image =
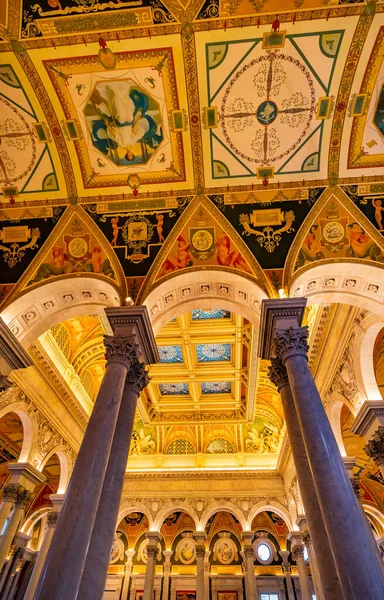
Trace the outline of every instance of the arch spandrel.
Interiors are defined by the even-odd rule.
[[[329,186],[317,201],[303,223],[291,247],[286,260],[283,279],[285,288],[290,288],[299,276],[317,266],[341,263],[356,263],[376,267],[380,270],[384,268],[384,239],[367,218],[338,186]],[[305,291],[299,292],[305,295]]]
[[[241,275],[251,281],[254,281],[273,298],[276,292],[255,258],[239,235],[229,222],[210,200],[204,194],[194,198],[174,227],[160,251],[147,275],[146,281],[141,289],[137,302],[141,302],[160,284],[181,273],[199,271],[200,267],[222,270]]]
[[[126,297],[126,287],[125,276],[121,265],[107,239],[83,208],[79,204],[67,208],[50,235],[6,299],[4,309],[29,291],[43,286],[47,283],[63,279],[84,278],[92,278],[104,280],[115,288],[121,300]]]

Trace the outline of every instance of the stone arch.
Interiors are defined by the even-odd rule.
[[[67,454],[67,450],[63,444],[54,448],[46,455],[39,468],[41,473],[51,457],[56,454],[59,460],[60,466],[60,477],[57,494],[65,494],[69,482],[70,474],[70,460]]]
[[[30,536],[31,536],[35,526],[41,520],[41,529],[38,537],[37,544],[35,551],[39,550],[43,541],[45,532],[45,528],[47,521],[47,516],[51,511],[50,507],[45,506],[38,509],[31,515],[27,518],[23,525],[21,529],[22,532]],[[31,548],[31,540],[28,541],[28,547]]]
[[[265,511],[269,511],[274,512],[282,518],[285,522],[290,532],[298,529],[296,525],[292,523],[291,518],[288,511],[284,506],[279,503],[275,501],[271,501],[268,503],[263,502],[265,501],[261,501],[253,506],[248,516],[247,521],[247,530],[251,530],[252,523],[255,517],[260,513]]]
[[[220,271],[212,269],[201,271],[195,271],[188,273],[180,273],[159,283],[148,295],[142,298],[143,304],[147,306],[155,335],[172,319],[194,309],[208,310],[214,308],[222,308],[239,314],[246,318],[253,324],[258,326],[260,318],[260,305],[262,300],[268,298],[266,292],[252,280],[242,275],[227,271]],[[208,287],[207,291],[203,291]]]
[[[18,415],[22,423],[23,429],[23,442],[19,457],[17,462],[29,462],[33,463],[33,450],[37,435],[37,424],[34,418],[28,412],[29,407],[28,404],[22,401],[15,401],[17,402],[12,402],[0,410],[0,419],[8,413],[12,412]]]
[[[149,530],[153,530],[153,518],[151,513],[145,504],[138,502],[133,503],[128,499],[124,500],[120,506],[116,527],[118,526],[124,517],[132,512],[139,512],[144,514],[148,519],[149,526]]]
[[[322,264],[311,266],[307,269],[303,268],[291,281],[289,287],[289,297],[308,297],[308,304],[321,304],[340,303],[355,306],[372,313],[384,320],[384,272],[382,267],[366,261],[354,262],[322,262]]]
[[[373,523],[376,524],[380,525],[381,529],[381,535],[383,535],[384,533],[384,517],[383,513],[373,506],[368,504],[362,504],[362,505],[364,512],[369,516],[367,517],[372,517]]]
[[[176,502],[172,505],[168,505],[159,511],[154,519],[153,523],[153,527],[149,528],[155,531],[159,531],[166,517],[173,512],[180,511],[184,512],[190,516],[193,520],[195,524],[195,528],[197,529],[198,523],[198,517],[196,513],[192,507],[188,504],[182,501]]]
[[[68,319],[88,314],[96,314],[104,317],[104,309],[109,306],[118,306],[122,303],[118,292],[113,284],[95,277],[86,277],[64,276],[58,280],[48,281],[41,286],[25,291],[2,311],[1,317],[21,344],[26,349],[43,333],[52,327]]]
[[[201,517],[198,528],[199,530],[204,531],[206,527],[208,521],[211,516],[221,511],[228,512],[237,518],[241,525],[243,531],[247,530],[247,522],[245,517],[241,510],[236,505],[231,502],[227,501],[221,501],[223,502],[216,503],[207,507]]]
[[[362,387],[366,400],[382,401],[382,397],[376,379],[373,355],[374,346],[378,334],[384,326],[384,320],[376,318],[376,315],[370,315],[361,323],[361,327],[365,329],[363,336],[357,340],[355,352],[358,359],[356,362],[358,372],[357,375]]]
[[[341,423],[341,414],[344,404],[355,416],[356,412],[354,408],[340,393],[336,392],[331,395],[332,402],[326,406],[326,412],[342,457],[346,457],[347,455],[343,438]]]

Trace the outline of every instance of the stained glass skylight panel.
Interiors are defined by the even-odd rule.
[[[183,363],[183,359],[181,346],[177,345],[172,346],[158,346],[159,357],[161,363]]]
[[[201,385],[202,393],[205,394],[230,393],[231,393],[231,383],[229,382],[202,382]]]
[[[218,309],[214,309],[203,311],[205,310],[196,309],[192,311],[192,320],[194,321],[198,320],[219,319],[225,319],[230,318],[230,312],[226,310]]]
[[[159,384],[159,389],[161,394],[164,395],[188,395],[189,393],[188,383],[168,383],[166,384]]]
[[[198,362],[230,361],[231,357],[231,348],[230,344],[197,344],[196,347],[197,352]]]

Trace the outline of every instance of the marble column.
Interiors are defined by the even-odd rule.
[[[24,516],[26,506],[31,497],[31,492],[20,486],[18,490],[15,505],[9,519],[8,525],[3,535],[0,539],[0,569],[4,564],[5,560],[11,547],[14,538],[18,530],[20,524]]]
[[[3,489],[3,493],[2,502],[0,506],[0,533],[3,529],[4,525],[6,521],[9,516],[17,497],[18,490],[20,486],[16,483],[6,483]]]
[[[23,600],[33,600],[33,599],[38,583],[54,533],[59,514],[57,511],[51,511],[47,517],[47,529],[43,540],[36,559],[34,568],[28,584],[28,586]]]
[[[283,560],[282,567],[283,572],[285,576],[286,588],[287,588],[288,600],[296,600],[291,576],[291,568],[290,564],[288,560],[290,553],[289,551],[278,551]]]
[[[210,566],[209,557],[210,559],[211,552],[207,550],[205,553],[204,560],[204,600],[210,600]]]
[[[34,600],[73,600],[77,598],[82,574],[91,537],[108,461],[122,396],[126,374],[131,364],[132,357],[136,352],[136,344],[131,337],[113,336],[104,336],[107,363],[105,374],[81,445],[67,491],[66,496],[41,575]]]
[[[158,545],[161,540],[161,536],[159,532],[150,531],[145,534],[148,540],[148,544],[146,548],[147,560],[146,570],[145,575],[144,587],[143,600],[153,600],[154,585],[155,579],[155,574],[156,562],[159,549]]]
[[[247,532],[242,532],[242,537],[244,544],[245,573],[245,592],[246,600],[253,600],[258,597],[257,594],[257,588],[255,572],[254,565],[254,549],[252,543],[253,536],[253,532]]]
[[[23,555],[24,561],[24,565],[20,577],[19,586],[14,600],[24,600],[24,595],[28,585],[35,563],[37,552],[29,548],[25,548]]]
[[[293,544],[292,551],[292,556],[296,563],[298,570],[300,586],[301,596],[301,600],[312,600],[312,595],[309,577],[308,574],[306,562],[304,558],[304,547],[301,540],[301,532],[291,532],[288,537]]]
[[[318,567],[317,562],[313,548],[309,531],[305,528],[302,532],[302,539],[304,544],[307,549],[309,561],[310,570],[314,589],[315,590],[316,600],[327,600],[324,596],[322,589],[320,576]]]
[[[170,550],[167,550],[163,552],[164,558],[165,556],[165,561],[163,565],[163,579],[162,596],[162,600],[169,600],[169,595],[170,575],[172,566],[170,560],[174,552]]]
[[[326,530],[312,475],[310,468],[306,451],[286,370],[280,359],[272,358],[269,370],[269,378],[277,387],[281,397],[292,454],[296,469],[300,491],[318,565],[320,576],[322,595],[328,600],[340,600],[342,594],[338,577]]]
[[[384,426],[380,426],[374,434],[371,440],[369,440],[367,444],[364,448],[364,450],[369,457],[374,461],[379,469],[382,476],[384,479]]]
[[[133,566],[133,558],[136,551],[128,549],[125,553],[127,557],[127,561],[125,567],[124,579],[121,597],[121,600],[128,600],[129,585]]]
[[[22,532],[18,532],[15,537],[14,544],[14,551],[12,555],[6,577],[1,581],[1,596],[2,600],[11,600],[13,596],[13,592],[15,591],[15,586],[17,582],[19,571],[21,565],[23,553],[27,543],[30,541],[31,537]]]
[[[319,502],[340,582],[345,600],[376,600],[384,596],[384,569],[375,541],[354,494],[333,433],[307,362],[308,338],[308,327],[285,327],[283,319],[279,319],[279,327],[274,329],[274,354],[281,359],[286,368],[310,466]]]
[[[196,542],[196,600],[204,600],[205,594],[204,565],[204,561],[206,549],[205,550],[206,533],[203,531],[194,531],[194,538]]]
[[[145,364],[139,361],[141,354],[137,348],[136,358],[132,362],[126,377],[123,395],[103,486],[91,539],[82,576],[78,595],[81,600],[101,600],[104,594],[111,549],[115,533],[130,445],[138,397],[141,391],[148,383],[148,376],[145,370]]]

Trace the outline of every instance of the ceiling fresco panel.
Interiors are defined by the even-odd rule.
[[[22,196],[24,200],[40,198],[42,193],[47,197],[58,196],[60,185],[62,181],[61,169],[57,170],[57,158],[52,137],[39,107],[19,65],[15,63],[14,56],[9,54],[3,54],[0,66],[0,109],[2,117],[0,124],[0,185],[4,196],[9,200],[12,196],[16,203]]]
[[[338,83],[357,19],[351,18],[347,30],[342,20],[324,21],[308,24],[288,25],[278,33],[272,35],[270,29],[260,27],[252,39],[245,30],[235,35],[235,30],[197,34],[199,72],[203,73],[199,80],[201,100],[204,112],[203,141],[206,186],[216,186],[246,184],[257,182],[256,178],[283,181],[325,178],[327,173],[327,150]]]
[[[31,54],[47,90],[52,90],[51,96],[65,136],[72,161],[80,196],[99,194],[113,189],[114,194],[124,190],[135,195],[151,189],[185,189],[192,186],[192,175],[186,107],[185,84],[183,76],[182,57],[178,36],[168,36],[164,47],[152,49],[145,48],[146,40],[108,44],[109,53],[107,59],[98,45],[94,44],[79,49],[76,55],[67,48],[58,48],[52,60],[52,53],[45,49]]]
[[[22,13],[20,39],[27,39],[39,37],[55,37],[72,33],[108,31],[116,29],[147,26],[175,22],[175,18],[161,0],[84,0],[80,1],[66,0],[41,0],[34,2],[27,0],[22,0]]]

